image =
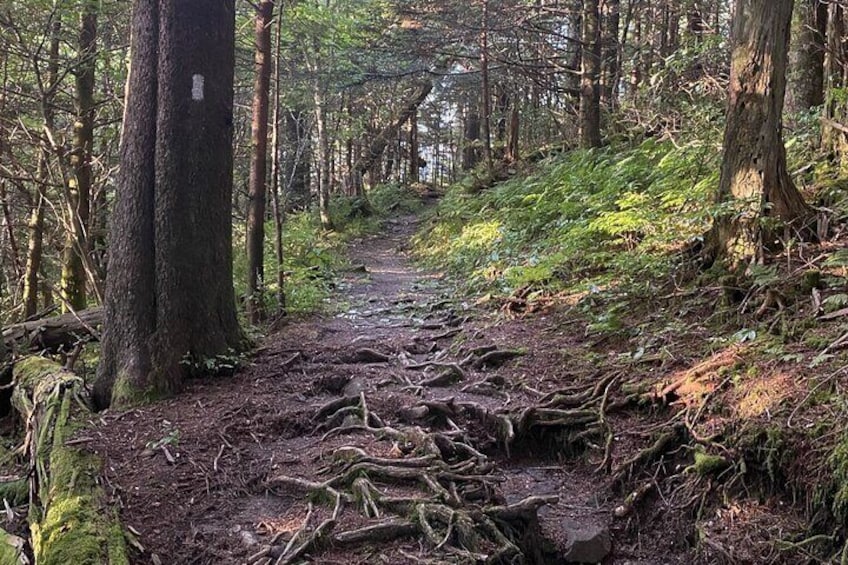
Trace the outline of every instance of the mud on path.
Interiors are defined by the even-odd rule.
[[[350,260],[365,267],[346,273],[340,284],[333,313],[290,323],[266,340],[248,367],[231,376],[194,380],[184,395],[146,408],[103,415],[93,434],[92,449],[106,458],[105,483],[119,505],[122,521],[137,535],[135,562],[172,564],[367,563],[559,563],[583,561],[613,563],[677,563],[686,545],[672,523],[640,526],[635,518],[612,519],[627,492],[616,491],[612,475],[628,472],[627,461],[640,447],[612,434],[607,419],[617,416],[617,399],[608,393],[618,375],[604,375],[582,351],[568,320],[553,312],[511,321],[454,298],[445,282],[435,275],[414,270],[403,251],[415,226],[414,217],[389,222],[385,233],[353,245]]]

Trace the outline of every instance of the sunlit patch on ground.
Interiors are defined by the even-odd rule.
[[[743,381],[738,384],[734,393],[733,409],[738,417],[744,419],[756,418],[764,415],[768,416],[787,399],[793,396],[797,388],[795,379],[787,373],[779,372]]]
[[[742,363],[746,345],[739,345],[726,348],[690,368],[675,372],[657,386],[656,391],[657,398],[666,399],[671,396],[676,397],[675,402],[690,406],[700,403],[706,396],[715,392],[729,378],[733,368]]]

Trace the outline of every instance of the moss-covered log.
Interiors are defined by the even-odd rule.
[[[98,458],[67,443],[89,413],[90,404],[81,379],[52,362],[43,358],[33,357],[20,362],[14,366],[15,389],[12,398],[12,405],[19,413],[26,428],[26,448],[31,464],[29,524],[31,532],[31,543],[37,565],[97,564],[120,565],[129,563],[122,529],[115,510],[108,507],[105,493],[98,483],[102,463]]]
[[[25,541],[24,539],[9,533],[4,530],[0,529],[0,565],[28,565],[30,562],[25,552]]]

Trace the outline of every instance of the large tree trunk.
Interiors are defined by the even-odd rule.
[[[824,86],[825,38],[827,23],[827,4],[821,0],[799,0],[796,4],[793,26],[795,30],[790,57],[789,90],[787,106],[795,111],[806,111],[824,103]]]
[[[267,151],[270,77],[272,68],[271,49],[271,26],[274,4],[273,0],[259,0],[255,22],[255,80],[253,102],[252,133],[252,150],[249,181],[246,237],[247,245],[248,272],[246,306],[248,321],[253,324],[258,323],[264,315],[263,295],[264,275],[264,231],[267,185]]]
[[[32,548],[37,565],[66,565],[70,564],[117,565],[128,563],[127,549],[116,511],[108,506],[108,498],[99,483],[102,462],[97,457],[69,444],[83,419],[89,417],[87,393],[82,379],[43,358],[31,357],[14,366],[15,387],[11,403],[19,414],[28,438],[26,446],[32,472],[29,479],[30,503],[29,518]]]
[[[600,89],[599,85],[600,69],[600,49],[599,0],[584,0],[582,42],[581,89],[579,116],[580,142],[582,148],[600,147],[601,143],[600,128]]]
[[[91,0],[85,0],[81,7],[78,47],[78,64],[75,81],[75,109],[76,119],[74,123],[73,148],[70,157],[72,172],[68,185],[68,229],[62,263],[61,292],[63,299],[63,311],[80,310],[87,306],[86,283],[89,245],[88,240],[92,178],[91,161],[92,157],[95,107],[94,96],[97,47],[96,43],[98,2]]]
[[[95,391],[99,405],[129,405],[171,393],[182,387],[183,359],[210,357],[241,347],[242,337],[236,317],[232,278],[231,196],[232,192],[232,121],[234,50],[234,0],[137,0],[133,16],[133,42],[120,175],[110,235],[110,254],[105,307],[105,332]]]
[[[793,0],[738,0],[734,14],[732,34],[733,45],[728,106],[724,139],[724,151],[718,197],[719,202],[733,201],[735,210],[717,217],[707,237],[705,256],[708,265],[717,260],[724,260],[735,266],[758,259],[763,246],[772,245],[777,234],[764,229],[761,220],[765,216],[779,218],[795,231],[790,236],[806,231],[811,211],[794,185],[787,171],[785,149],[782,136],[782,114],[785,89],[785,77]]]

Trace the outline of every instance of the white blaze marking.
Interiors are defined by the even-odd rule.
[[[192,78],[192,99],[195,101],[202,101],[204,98],[204,76],[199,74],[194,74]]]

